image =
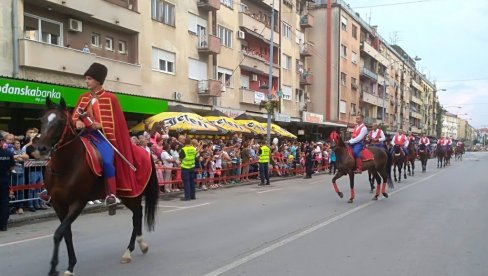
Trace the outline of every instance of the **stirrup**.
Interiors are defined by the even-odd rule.
[[[49,204],[51,200],[51,196],[49,196],[48,191],[45,189],[41,191],[38,195],[39,199],[45,203],[45,204]]]
[[[115,195],[111,194],[109,196],[108,194],[106,198],[105,199],[104,204],[107,206],[113,206],[117,204],[117,199]]]

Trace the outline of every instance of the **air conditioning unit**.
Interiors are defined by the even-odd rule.
[[[245,39],[245,32],[240,30],[238,30],[237,34],[239,39]]]
[[[209,82],[206,80],[201,80],[199,81],[198,82],[198,93],[200,94],[204,94],[208,93],[209,89]]]
[[[258,77],[257,74],[252,74],[252,81],[258,81]]]
[[[75,32],[82,32],[82,21],[73,19],[69,19],[69,30]]]
[[[174,92],[173,97],[174,99],[178,101],[181,100],[182,96],[182,93],[180,92]]]

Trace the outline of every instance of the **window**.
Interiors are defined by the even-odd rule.
[[[352,37],[356,39],[357,39],[357,30],[358,30],[357,26],[353,24],[352,27]]]
[[[229,48],[233,48],[232,47],[233,31],[224,27],[219,25],[218,28],[218,37],[220,38],[221,42],[221,44]]]
[[[352,51],[351,62],[356,65],[357,63],[357,53],[353,52]]]
[[[351,103],[351,107],[350,111],[351,113],[349,114],[353,115],[356,115],[356,105],[355,103]]]
[[[383,113],[383,108],[381,107],[377,107],[377,114],[376,118],[379,119],[383,120],[382,119],[382,115],[383,117],[382,111]]]
[[[347,75],[345,73],[341,72],[341,85],[344,86],[346,85],[347,79]]]
[[[220,0],[221,4],[222,4],[227,7],[231,9],[233,9],[233,0]]]
[[[198,80],[204,80],[208,79],[207,66],[208,68],[207,63],[195,59],[189,58],[188,61],[188,67],[189,67],[188,71],[188,75],[189,79]]]
[[[341,57],[346,58],[347,58],[347,47],[343,44],[341,44]]]
[[[227,87],[232,88],[233,86],[233,81],[232,77],[233,71],[231,70],[219,67],[218,66],[217,72],[218,70],[218,79]]]
[[[240,88],[247,89],[249,89],[250,83],[250,77],[246,75],[242,75],[241,73],[240,80]]]
[[[101,47],[100,42],[100,34],[96,33],[92,33],[91,38],[91,45],[95,47]]]
[[[345,114],[346,112],[346,102],[342,100],[341,99],[339,109],[340,113]]]
[[[175,26],[175,7],[173,4],[160,0],[152,0],[151,3],[151,11],[152,19],[163,23],[168,25]]]
[[[341,29],[345,31],[347,31],[348,21],[346,18],[342,17],[341,20]]]
[[[113,45],[113,38],[109,37],[106,37],[105,40],[105,49],[111,51],[113,51],[114,50]]]
[[[282,62],[283,66],[282,64],[283,69],[290,70],[292,65],[292,58],[289,56],[285,54],[282,54]]]
[[[353,77],[351,77],[351,87],[353,90],[357,90],[358,88],[357,79]]]
[[[24,38],[34,40],[50,44],[62,46],[63,44],[63,24],[52,20],[29,14],[25,13],[24,16]]]
[[[292,99],[292,88],[291,86],[287,86],[285,84],[282,88],[282,99],[285,100],[291,101]]]
[[[155,70],[167,73],[174,74],[175,74],[175,54],[161,49],[155,48],[153,46],[152,51],[152,68]]]
[[[288,24],[284,22],[283,21],[282,27],[283,37],[288,38],[286,39],[291,39],[292,33],[291,35],[292,30],[291,32],[291,26]]]
[[[188,29],[190,32],[198,35],[202,33],[202,30],[204,34],[205,32],[205,30],[208,24],[206,20],[198,16],[191,13],[188,13]]]
[[[298,30],[297,29],[295,34],[296,36],[296,43],[300,45],[303,43],[304,43],[305,39],[304,41],[304,33],[303,33]]]
[[[126,50],[127,45],[125,41],[123,41],[119,40],[118,43],[118,52],[122,54],[126,54],[127,52],[127,48]]]

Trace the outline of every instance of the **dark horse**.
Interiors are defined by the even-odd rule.
[[[450,146],[444,146],[446,147],[444,157],[444,166],[450,165],[450,161],[452,156],[453,150],[452,152],[452,147]]]
[[[48,108],[42,118],[41,137],[37,144],[38,154],[45,158],[50,156],[50,162],[45,173],[45,185],[51,197],[51,203],[61,223],[54,233],[54,247],[49,275],[58,275],[56,268],[59,262],[58,257],[60,242],[65,238],[69,260],[69,264],[64,276],[74,275],[73,270],[77,261],[73,244],[71,226],[83,209],[88,201],[103,198],[105,194],[103,179],[95,175],[84,161],[86,150],[72,123],[70,113],[66,109],[65,100],[61,99],[60,104],[56,105],[48,98],[46,102]],[[121,263],[127,263],[131,261],[131,254],[137,241],[143,254],[148,253],[148,246],[144,241],[142,235],[142,193],[145,197],[145,205],[144,212],[146,227],[149,231],[154,230],[155,218],[159,194],[157,178],[153,164],[153,168],[149,182],[140,196],[131,198],[121,198],[124,205],[128,207],[133,213],[133,228],[128,248],[122,256]]]
[[[426,168],[429,154],[428,153],[427,148],[425,144],[420,144],[418,152],[420,159],[422,168],[422,172],[426,172]]]
[[[406,173],[408,167],[408,175],[410,176],[414,176],[415,164],[415,162],[417,158],[417,153],[414,142],[410,142],[408,148],[409,154],[405,157],[404,168],[404,172]]]
[[[458,161],[456,160],[462,161],[462,157],[465,152],[464,143],[459,146],[456,146],[455,151],[455,160]]]
[[[402,174],[402,168],[404,167],[405,157],[404,153],[400,146],[396,144],[393,148],[393,154],[392,158],[394,178],[395,181],[401,182]],[[397,168],[398,170],[399,176],[397,179],[396,170]],[[407,172],[404,172],[404,176],[405,180],[407,178],[406,173]]]
[[[444,163],[444,158],[445,152],[444,147],[441,145],[437,145],[436,151],[436,155],[438,163],[437,164],[437,168],[441,168],[446,165]]]
[[[386,149],[382,148],[380,148],[386,151],[388,160],[387,161],[387,168],[386,166],[387,177],[388,181],[387,181],[389,189],[394,189],[394,185],[391,177],[392,159],[391,155],[390,155]],[[377,180],[377,184],[379,185],[381,184],[381,180],[380,178],[376,178],[373,174],[371,170],[368,170],[368,177],[370,185],[370,193],[374,193],[375,189],[375,180]],[[368,145],[368,149],[375,146],[372,145]]]
[[[341,199],[343,197],[343,193],[339,191],[336,181],[345,174],[349,175],[350,185],[350,190],[351,194],[348,203],[352,203],[355,197],[354,184],[354,174],[355,160],[349,153],[349,149],[339,135],[337,139],[337,143],[334,139],[332,142],[337,160],[337,172],[332,180],[334,189]],[[387,191],[386,193],[387,177],[386,167],[388,158],[386,152],[382,149],[375,147],[370,147],[369,150],[374,154],[374,160],[367,161],[363,162],[363,171],[367,170],[372,173],[379,183],[382,178],[382,185],[378,184],[377,186],[376,193],[373,200],[377,200],[381,192],[385,198],[389,197]]]

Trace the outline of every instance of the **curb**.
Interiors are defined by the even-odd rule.
[[[31,223],[36,223],[46,221],[46,219],[56,219],[57,217],[52,207],[49,210],[30,215],[11,215],[8,224],[10,226],[20,226],[25,225]],[[106,212],[108,208],[103,205],[88,205],[85,207],[80,215],[93,213],[97,213]],[[225,185],[222,187],[225,189],[244,186],[256,185],[261,182],[258,180],[250,180],[252,181]],[[181,197],[185,193],[182,191],[168,194],[161,194],[159,199],[172,199]],[[289,176],[287,177],[273,177],[270,182],[278,182],[295,179],[303,178],[303,176]],[[122,204],[119,204],[117,209],[123,209],[126,207]],[[328,175],[328,173],[319,172],[321,173],[316,173],[313,175]],[[202,190],[197,188],[197,192],[205,192]]]

